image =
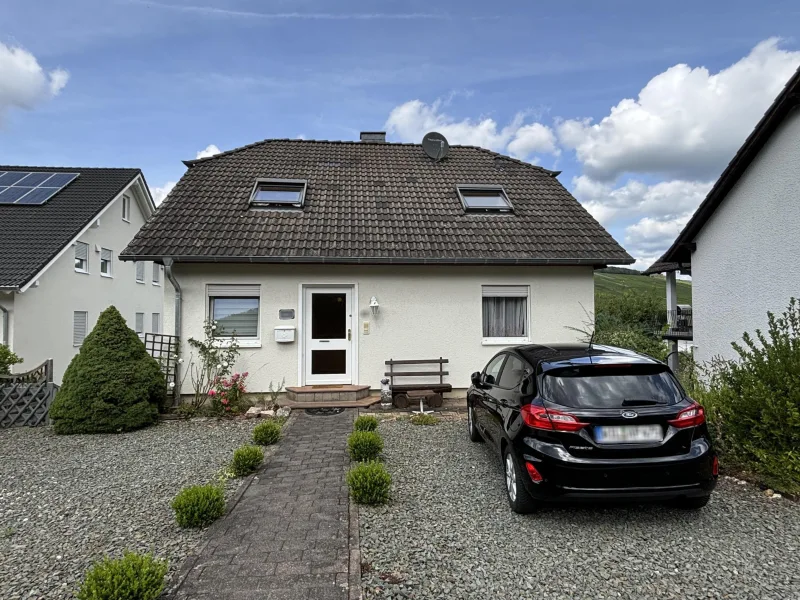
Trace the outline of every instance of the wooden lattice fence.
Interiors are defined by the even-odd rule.
[[[48,410],[58,387],[53,382],[53,359],[49,359],[30,371],[8,375],[0,375],[0,427],[4,428],[23,425],[34,426],[47,423]]]
[[[145,333],[145,346],[149,354],[158,361],[165,376],[167,383],[168,395],[173,398],[173,404],[176,378],[176,373],[179,355],[179,337],[171,335],[154,333]]]

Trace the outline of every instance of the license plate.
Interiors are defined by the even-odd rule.
[[[611,426],[595,427],[594,431],[595,439],[598,443],[607,444],[632,443],[640,443],[660,441],[663,439],[663,431],[660,425],[639,425],[637,426]]]

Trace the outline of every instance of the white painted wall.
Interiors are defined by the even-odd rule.
[[[202,324],[207,315],[206,284],[261,284],[261,348],[242,348],[237,370],[250,372],[250,391],[265,392],[271,380],[277,383],[285,376],[287,385],[297,385],[299,381],[298,352],[300,343],[279,344],[274,341],[273,327],[283,325],[296,325],[301,336],[299,319],[284,322],[278,319],[278,309],[295,309],[299,318],[299,284],[358,284],[358,314],[353,332],[358,337],[359,365],[356,383],[379,387],[387,359],[414,359],[444,357],[450,359],[448,380],[457,390],[469,387],[469,374],[481,368],[502,346],[482,346],[482,312],[481,285],[530,285],[531,324],[532,340],[536,342],[571,342],[581,336],[567,327],[581,327],[594,309],[593,271],[591,267],[485,267],[407,266],[217,265],[177,264],[173,270],[183,291],[183,356],[188,359],[190,350],[184,341],[190,337],[203,338]],[[167,283],[165,299],[165,332],[173,333],[173,287]],[[371,296],[376,296],[380,304],[379,314],[374,317],[368,307]],[[370,323],[370,334],[362,334],[363,321]],[[191,393],[188,379],[182,393]]]
[[[99,227],[88,229],[78,240],[89,244],[89,274],[77,273],[74,268],[74,249],[71,245],[64,254],[43,273],[37,286],[15,295],[11,345],[13,350],[24,359],[24,363],[16,366],[15,371],[24,371],[37,365],[48,358],[54,358],[54,381],[60,384],[64,372],[79,348],[73,347],[73,311],[88,310],[88,332],[93,328],[100,313],[110,305],[115,305],[133,329],[136,312],[145,312],[145,332],[151,331],[151,315],[155,312],[163,315],[163,272],[160,286],[152,285],[152,263],[146,263],[144,284],[135,282],[135,268],[133,263],[119,261],[118,256],[145,222],[139,203],[135,201],[133,191],[128,189],[132,198],[130,223],[122,220],[122,197],[109,206],[99,219]],[[100,276],[100,254],[95,251],[95,245],[110,249],[114,252],[112,278]]]
[[[791,296],[800,297],[800,176],[800,110],[795,110],[783,123],[718,208],[695,240],[697,248],[692,257],[694,340],[697,360],[704,362],[718,355],[728,358],[738,357],[729,344],[740,339],[743,333],[767,328],[767,310],[779,313],[786,309]]]

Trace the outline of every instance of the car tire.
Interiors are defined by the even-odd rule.
[[[518,514],[528,514],[534,512],[536,508],[536,504],[534,500],[528,492],[522,480],[523,474],[520,468],[519,462],[511,450],[507,447],[505,451],[503,463],[504,467],[505,479],[507,496],[511,509]]]
[[[677,508],[685,510],[698,510],[706,506],[710,499],[710,496],[701,496],[697,497],[684,497],[675,499],[672,505]]]
[[[476,426],[474,416],[474,409],[472,405],[468,402],[468,418],[467,422],[468,432],[469,439],[473,442],[477,443],[481,443],[484,441]]]

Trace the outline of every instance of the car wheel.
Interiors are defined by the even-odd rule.
[[[514,512],[521,514],[527,514],[534,511],[536,507],[535,502],[526,489],[522,480],[523,474],[519,468],[519,464],[516,458],[509,448],[506,448],[504,459],[505,479],[508,500],[511,508]]]
[[[689,510],[698,510],[706,506],[710,499],[710,496],[701,496],[699,497],[686,497],[678,498],[673,501],[673,506],[680,509]]]
[[[474,409],[472,405],[468,403],[468,431],[469,439],[473,442],[479,443],[484,441],[481,435],[478,431],[475,422],[474,413]]]

